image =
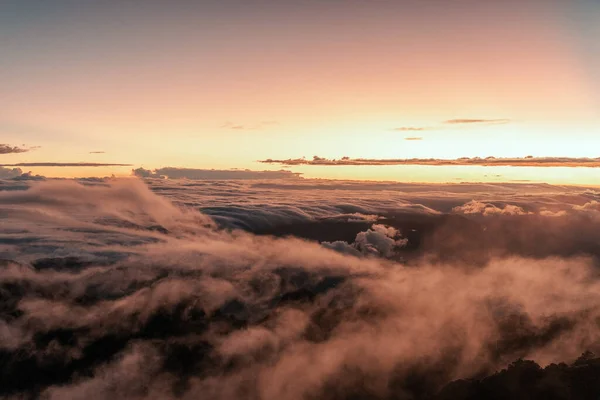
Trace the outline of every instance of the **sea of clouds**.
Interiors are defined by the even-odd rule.
[[[600,233],[600,192],[590,188],[528,184],[454,184],[440,185],[307,180],[241,180],[135,179],[0,180],[0,395],[5,398],[91,399],[371,399],[598,398],[600,365],[592,354],[600,352]]]

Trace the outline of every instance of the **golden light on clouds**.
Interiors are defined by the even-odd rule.
[[[8,155],[6,162],[83,162],[128,163],[146,167],[181,166],[204,168],[255,168],[258,158],[291,158],[319,154],[327,157],[404,158],[512,157],[537,156],[594,157],[600,125],[599,78],[593,71],[600,61],[588,31],[595,28],[593,15],[557,1],[466,2],[450,7],[440,2],[352,2],[342,7],[338,2],[303,4],[267,2],[256,9],[240,1],[237,6],[202,3],[183,10],[156,3],[143,10],[133,5],[88,5],[76,11],[58,8],[53,14],[35,16],[14,5],[13,18],[0,26],[3,37],[9,37],[0,85],[9,100],[3,103],[0,121],[3,142],[13,146],[24,142],[42,147],[34,152]],[[78,174],[64,169],[47,174]],[[105,149],[91,158],[90,151]]]

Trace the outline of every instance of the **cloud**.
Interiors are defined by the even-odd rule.
[[[437,398],[442,399],[464,400],[471,399],[484,399],[489,398],[489,393],[494,393],[494,398],[509,399],[519,398],[524,392],[533,399],[540,399],[547,398],[548,393],[559,393],[566,399],[582,399],[586,398],[593,399],[600,390],[600,385],[594,378],[598,372],[598,362],[593,353],[585,352],[580,358],[570,365],[564,363],[558,364],[552,364],[543,368],[531,360],[519,360],[512,363],[505,369],[489,377],[482,379],[460,380],[447,385],[441,392]],[[577,383],[583,380],[594,383],[587,385],[581,385]]]
[[[231,122],[227,122],[220,127],[224,129],[239,130],[259,130],[280,124],[276,121],[262,121],[257,123],[251,124],[236,124]]]
[[[44,176],[40,175],[35,175],[31,172],[26,172],[28,173],[22,173],[21,175],[15,176],[12,179],[16,181],[41,181],[46,179]]]
[[[428,127],[399,127],[393,129],[394,131],[403,132],[417,132],[431,130],[436,128]]]
[[[493,204],[480,202],[473,200],[463,205],[453,208],[453,211],[457,213],[470,214],[480,214],[485,216],[496,215],[524,215],[529,214],[518,206],[508,204],[500,207],[498,207]]]
[[[24,153],[30,151],[30,150],[31,149],[22,147],[12,146],[5,144],[0,144],[0,154],[9,154]]]
[[[593,200],[589,202],[582,205],[577,205],[573,206],[573,209],[577,211],[583,211],[600,212],[600,204],[597,200]]]
[[[0,179],[8,179],[17,177],[23,174],[23,173],[22,169],[18,168],[7,168],[0,166]]]
[[[420,141],[424,139],[421,137],[405,137],[404,140],[411,141]]]
[[[349,244],[343,241],[329,242],[321,242],[322,246],[345,254],[358,255],[362,254],[367,255],[374,255],[389,258],[396,254],[396,250],[407,245],[408,239],[402,238],[399,231],[393,227],[380,224],[374,224],[371,228],[366,231],[358,233],[353,243]]]
[[[452,119],[444,121],[444,124],[458,125],[479,124],[506,124],[512,121],[509,119],[469,119],[464,118],[460,119]]]
[[[107,152],[103,151],[93,151],[89,152],[89,154],[104,154]]]
[[[10,179],[14,181],[38,180],[44,180],[45,178],[40,175],[34,175],[30,172],[23,172],[23,170],[19,168],[7,168],[0,166],[0,179]]]
[[[288,166],[301,165],[338,166],[366,166],[389,165],[415,165],[438,166],[495,166],[550,167],[584,167],[595,168],[600,167],[600,158],[544,157],[537,157],[529,156],[521,158],[512,158],[488,157],[484,158],[476,157],[472,158],[442,159],[431,158],[427,159],[420,158],[404,159],[376,159],[343,157],[340,159],[330,159],[314,156],[313,159],[300,158],[292,159],[273,159],[259,160],[260,163],[275,164],[280,164]]]
[[[143,168],[139,168],[132,171],[133,175],[144,178],[155,178],[166,177],[172,179],[211,180],[246,179],[298,179],[301,174],[283,170],[275,171],[258,171],[235,169],[227,170],[201,169],[183,168],[165,167],[152,170],[148,170]]]
[[[25,189],[0,191],[0,292],[3,298],[0,307],[0,396],[11,398],[85,399],[126,398],[147,399],[202,398],[220,400],[239,398],[270,400],[332,399],[349,397],[459,399],[494,392],[511,399],[549,387],[578,399],[597,388],[597,361],[585,351],[599,352],[600,282],[596,262],[599,222],[572,208],[600,199],[598,193],[582,188],[541,185],[496,184],[440,185],[315,181],[249,182],[193,182],[182,180],[107,180],[92,184],[50,179],[43,182],[24,182]],[[345,203],[348,209],[375,207],[387,211],[374,225],[370,217],[361,222],[335,219],[336,229],[358,226],[360,230],[344,246],[353,248],[360,257],[339,254],[341,243],[322,244],[285,235],[278,237],[220,228],[200,209],[219,204],[222,214],[263,204],[280,211],[312,207],[312,214],[330,215]],[[551,218],[500,212],[496,218],[451,212],[452,208],[469,202],[466,197],[505,211],[509,204],[529,211],[548,206],[572,211],[568,216]],[[424,255],[409,262],[399,259],[421,249]],[[499,255],[493,250],[503,244],[511,251]],[[435,208],[438,213],[423,213],[423,203]],[[446,252],[446,258],[431,257]],[[410,212],[396,213],[402,207]]]
[[[108,163],[98,163],[88,162],[68,163],[46,162],[36,162],[34,163],[26,163],[8,164],[4,164],[0,165],[4,167],[99,167],[122,166],[130,166],[133,164]]]

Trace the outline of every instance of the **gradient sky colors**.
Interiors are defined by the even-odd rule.
[[[76,162],[125,163],[148,168],[165,167],[278,169],[255,162],[267,158],[283,159],[317,155],[330,158],[428,158],[549,156],[554,157],[599,157],[600,149],[600,2],[589,0],[471,1],[259,0],[99,2],[18,0],[0,3],[0,143],[41,147],[28,152],[0,155],[0,164],[28,162]],[[291,168],[314,177],[442,181],[449,180],[526,179],[594,184],[600,177],[600,170],[475,167],[304,167]],[[47,175],[129,174],[130,167],[90,168],[46,168],[30,168]]]

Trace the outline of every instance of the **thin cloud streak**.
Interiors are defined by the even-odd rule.
[[[165,167],[152,170],[140,168],[132,170],[132,175],[142,178],[160,178],[179,179],[202,180],[234,180],[257,179],[299,179],[302,174],[284,170],[274,171],[259,171],[234,169],[226,170],[204,169],[183,168],[169,167]]]
[[[399,127],[393,129],[394,131],[403,132],[417,132],[431,130],[437,128],[427,127]]]
[[[510,119],[452,119],[444,121],[445,124],[479,124],[506,124],[510,122]]]
[[[511,122],[511,119],[506,118],[496,119],[470,118],[459,118],[455,119],[451,119],[447,120],[441,122],[442,126],[424,126],[420,127],[416,126],[405,126],[391,129],[394,131],[401,132],[416,132],[436,130],[449,129],[448,125],[478,125],[482,126],[489,125],[494,125],[507,124]]]
[[[600,158],[581,158],[559,157],[537,157],[529,156],[522,158],[502,158],[490,157],[484,158],[476,157],[472,158],[444,159],[431,158],[425,159],[421,158],[401,159],[380,159],[354,158],[344,157],[340,159],[330,159],[314,156],[312,160],[302,158],[281,160],[273,159],[259,160],[260,163],[273,164],[280,164],[288,166],[306,165],[329,166],[372,166],[403,165],[446,166],[503,166],[526,167],[583,167],[596,168],[600,167]]]

